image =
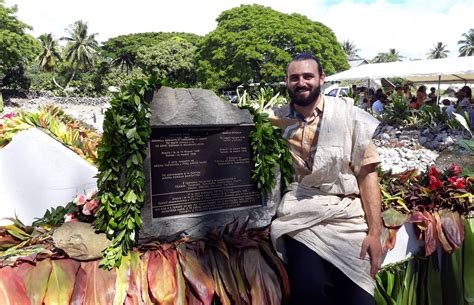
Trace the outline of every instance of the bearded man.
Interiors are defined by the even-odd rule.
[[[271,238],[276,251],[286,263],[291,285],[292,297],[291,304],[297,305],[314,304],[322,305],[327,304],[375,304],[373,296],[375,286],[373,278],[380,268],[382,251],[380,238],[381,232],[381,198],[376,167],[380,163],[380,159],[371,140],[379,122],[368,113],[354,106],[351,101],[322,95],[321,90],[325,77],[320,61],[311,54],[303,53],[294,57],[287,67],[285,81],[291,100],[290,104],[274,110],[270,117],[272,123],[280,128],[292,155],[294,171],[294,181],[286,191],[277,210],[277,216],[271,224]]]

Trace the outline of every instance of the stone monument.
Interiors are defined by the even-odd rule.
[[[251,179],[253,164],[251,153],[249,133],[253,130],[252,118],[249,112],[221,99],[210,90],[196,89],[174,89],[167,87],[162,87],[154,93],[151,104],[152,114],[150,120],[152,128],[148,156],[145,161],[146,193],[145,203],[142,213],[143,226],[140,236],[141,240],[155,237],[172,240],[180,236],[201,237],[211,230],[220,228],[236,220],[242,223],[248,219],[248,227],[263,227],[269,224],[276,211],[276,207],[280,199],[279,175],[276,176],[277,184],[271,194],[261,194]]]

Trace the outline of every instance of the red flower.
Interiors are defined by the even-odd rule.
[[[432,175],[430,175],[429,178],[430,182],[429,184],[429,188],[432,190],[434,190],[439,187],[442,187],[443,185],[442,181],[437,178],[436,176]]]
[[[464,177],[459,178],[455,176],[453,177],[448,178],[448,180],[451,184],[451,185],[457,189],[464,189],[465,187],[466,181]]]
[[[11,113],[6,114],[1,117],[0,118],[1,119],[10,119],[16,116],[16,113],[15,112],[11,112]]]
[[[437,178],[439,177],[439,173],[435,166],[431,166],[429,170],[430,182],[431,180],[431,176],[435,176],[433,177]]]
[[[454,176],[458,176],[462,171],[462,169],[454,163],[452,163],[448,170],[450,174],[452,174]]]

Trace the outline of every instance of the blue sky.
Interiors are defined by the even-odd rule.
[[[178,0],[166,1],[144,0],[19,0],[6,0],[6,6],[18,5],[18,18],[35,28],[32,33],[36,37],[41,34],[51,32],[57,39],[65,34],[65,29],[75,21],[81,19],[88,22],[90,31],[98,33],[97,38],[101,41],[120,35],[139,32],[164,31],[188,32],[204,35],[215,29],[217,16],[223,11],[244,4],[258,3],[285,13],[300,13],[315,21],[321,22],[332,29],[339,41],[350,39],[360,50],[359,55],[370,60],[380,52],[387,52],[390,48],[394,48],[408,59],[424,59],[428,51],[439,41],[445,43],[451,52],[449,56],[458,56],[457,41],[462,40],[462,35],[474,27],[474,0],[291,0]]]

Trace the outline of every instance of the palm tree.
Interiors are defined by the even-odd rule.
[[[382,52],[378,53],[378,55],[373,58],[372,62],[376,63],[391,62],[401,61],[404,57],[405,56],[401,56],[398,51],[395,50],[397,49],[392,48],[388,50],[390,51],[388,52]]]
[[[73,65],[73,73],[66,87],[66,88],[73,79],[78,69],[87,69],[93,66],[95,62],[98,48],[98,43],[94,37],[98,34],[96,33],[88,35],[88,27],[86,22],[79,20],[74,23],[67,31],[69,33],[69,37],[63,37],[60,39],[68,41],[65,50],[65,58]]]
[[[438,42],[437,44],[433,46],[433,49],[430,49],[428,53],[427,52],[428,57],[426,58],[430,59],[434,59],[445,58],[448,56],[449,50],[446,50],[447,45],[442,43],[443,42]]]
[[[46,71],[54,73],[52,79],[55,85],[62,89],[65,89],[60,85],[56,82],[55,75],[54,76],[55,70],[56,62],[62,60],[58,48],[57,41],[53,37],[51,33],[46,33],[48,34],[43,34],[38,37],[42,47],[42,52],[38,55],[37,60],[40,68]]]
[[[458,41],[458,45],[460,45],[459,52],[460,52],[459,56],[473,56],[474,54],[474,29],[470,29],[468,33],[464,33],[461,35],[465,38],[464,40],[460,40]]]
[[[354,42],[348,40],[344,40],[341,44],[342,47],[344,51],[348,58],[357,58],[360,57],[356,54],[361,50],[359,49],[358,49],[354,43]]]
[[[136,61],[136,55],[130,52],[124,52],[126,53],[119,54],[116,58],[112,60],[111,65],[111,66],[116,67],[120,67],[120,71],[126,70],[126,74],[130,73],[135,65]]]

